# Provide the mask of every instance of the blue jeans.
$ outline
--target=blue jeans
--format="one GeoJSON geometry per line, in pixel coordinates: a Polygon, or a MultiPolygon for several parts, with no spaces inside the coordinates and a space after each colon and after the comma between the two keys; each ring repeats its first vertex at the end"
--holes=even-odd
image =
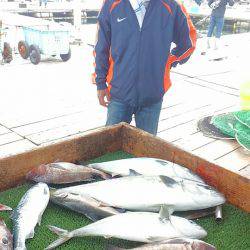
{"type": "Polygon", "coordinates": [[[216,31],[215,36],[216,38],[220,38],[221,36],[224,24],[224,17],[217,17],[211,16],[210,18],[210,22],[209,24],[207,37],[211,37],[214,31],[214,30],[216,26],[216,31]]]}
{"type": "Polygon", "coordinates": [[[136,127],[137,127],[154,135],[158,134],[157,133],[159,118],[160,113],[162,104],[162,99],[160,102],[144,107],[135,107],[115,101],[111,101],[108,106],[108,108],[106,126],[111,125],[118,124],[116,123],[125,122],[130,123],[132,120],[132,116],[134,113],[135,117],[136,127]]]}

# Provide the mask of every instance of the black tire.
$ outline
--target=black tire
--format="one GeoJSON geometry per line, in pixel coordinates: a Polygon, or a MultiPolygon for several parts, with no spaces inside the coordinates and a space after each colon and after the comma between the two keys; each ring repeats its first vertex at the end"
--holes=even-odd
{"type": "Polygon", "coordinates": [[[11,47],[10,47],[9,43],[5,42],[4,43],[4,48],[2,54],[3,59],[5,63],[9,63],[13,60],[12,51],[11,47]]]}
{"type": "Polygon", "coordinates": [[[29,52],[30,60],[32,64],[37,65],[41,60],[41,56],[40,51],[38,47],[39,46],[33,45],[32,44],[29,48],[29,52]]]}
{"type": "Polygon", "coordinates": [[[23,59],[27,59],[29,56],[29,48],[28,44],[24,41],[20,41],[18,44],[18,49],[19,53],[23,59]]]}
{"type": "Polygon", "coordinates": [[[65,62],[69,60],[71,57],[71,50],[69,47],[69,52],[66,54],[60,54],[61,59],[65,62]]]}

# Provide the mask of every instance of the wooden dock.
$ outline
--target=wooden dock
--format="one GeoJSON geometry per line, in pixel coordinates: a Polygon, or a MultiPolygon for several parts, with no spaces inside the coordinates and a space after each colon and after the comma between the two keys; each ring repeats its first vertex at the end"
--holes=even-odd
{"type": "MultiPolygon", "coordinates": [[[[90,73],[92,69],[92,50],[87,44],[80,47],[74,46],[72,50],[72,59],[64,64],[58,59],[44,59],[39,65],[35,66],[16,55],[10,65],[0,65],[1,82],[0,87],[1,96],[0,103],[0,158],[18,153],[44,145],[51,144],[84,133],[105,124],[106,110],[98,105],[95,86],[91,84],[90,73]]],[[[208,56],[200,56],[202,41],[198,41],[198,47],[195,53],[187,64],[173,69],[171,75],[173,86],[165,96],[159,123],[158,136],[192,153],[247,177],[250,178],[250,154],[245,152],[234,140],[221,141],[205,137],[197,129],[196,122],[203,116],[221,113],[239,109],[239,85],[245,79],[244,74],[248,72],[247,64],[244,64],[245,54],[250,48],[250,34],[239,34],[241,35],[227,36],[223,37],[224,49],[228,54],[228,58],[220,61],[211,61],[208,56]]],[[[86,25],[83,32],[84,44],[92,43],[94,39],[94,25],[86,25]]]]}

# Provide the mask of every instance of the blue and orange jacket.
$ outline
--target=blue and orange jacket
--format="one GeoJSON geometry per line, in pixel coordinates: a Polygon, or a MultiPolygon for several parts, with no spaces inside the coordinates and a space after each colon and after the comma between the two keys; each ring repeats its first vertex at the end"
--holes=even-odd
{"type": "Polygon", "coordinates": [[[170,76],[170,67],[186,62],[194,50],[196,43],[196,31],[184,7],[175,0],[150,0],[141,29],[129,0],[105,0],[98,18],[98,26],[97,41],[94,52],[95,60],[95,69],[94,78],[98,90],[104,89],[108,87],[111,95],[111,99],[134,106],[146,106],[160,101],[165,93],[171,85],[170,76]],[[172,41],[177,45],[170,51],[172,41]]]}

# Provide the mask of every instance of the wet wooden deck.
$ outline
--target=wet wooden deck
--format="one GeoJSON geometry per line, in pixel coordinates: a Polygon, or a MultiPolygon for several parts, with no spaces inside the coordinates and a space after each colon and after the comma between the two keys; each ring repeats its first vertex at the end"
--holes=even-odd
{"type": "MultiPolygon", "coordinates": [[[[0,66],[0,91],[1,95],[0,104],[0,157],[11,155],[44,145],[54,143],[85,132],[105,124],[106,110],[98,105],[95,86],[91,85],[90,80],[92,53],[91,48],[86,45],[81,47],[73,47],[73,59],[63,64],[60,60],[51,59],[42,61],[38,66],[31,65],[29,61],[24,61],[17,54],[11,64],[0,66]]],[[[213,62],[209,56],[200,56],[200,49],[202,45],[198,44],[198,49],[188,64],[172,69],[172,87],[165,97],[159,123],[158,136],[210,161],[250,178],[250,156],[233,140],[222,141],[204,137],[201,132],[197,131],[197,121],[206,115],[217,114],[239,109],[239,85],[244,79],[244,75],[247,69],[244,65],[245,52],[250,50],[250,35],[238,35],[224,38],[224,53],[228,53],[228,59],[213,62]]],[[[85,42],[91,42],[88,37],[85,42]]]]}

